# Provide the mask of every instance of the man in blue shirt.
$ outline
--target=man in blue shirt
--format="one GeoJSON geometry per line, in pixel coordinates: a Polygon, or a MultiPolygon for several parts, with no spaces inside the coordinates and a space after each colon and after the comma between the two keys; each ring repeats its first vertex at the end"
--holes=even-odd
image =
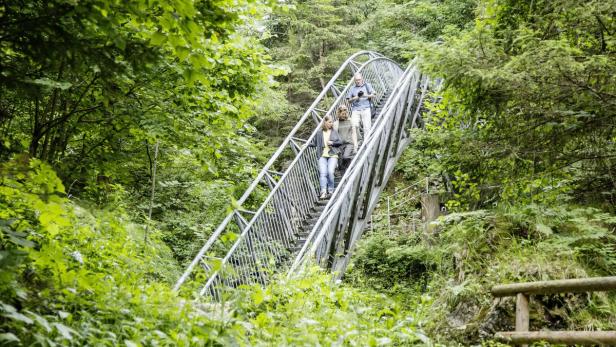
{"type": "Polygon", "coordinates": [[[355,85],[351,87],[347,94],[346,99],[350,102],[352,111],[351,118],[351,124],[358,130],[361,122],[363,129],[363,138],[366,139],[370,133],[371,123],[371,114],[370,99],[374,98],[376,95],[370,84],[364,81],[362,74],[358,72],[354,76],[355,85]]]}

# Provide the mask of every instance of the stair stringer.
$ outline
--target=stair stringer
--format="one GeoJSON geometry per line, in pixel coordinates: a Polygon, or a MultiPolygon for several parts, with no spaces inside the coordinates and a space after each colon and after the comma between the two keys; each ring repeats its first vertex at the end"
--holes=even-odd
{"type": "Polygon", "coordinates": [[[364,79],[371,83],[377,94],[377,102],[389,95],[403,72],[396,63],[374,52],[358,52],[346,61],[300,120],[237,203],[237,207],[228,215],[210,237],[173,288],[178,289],[188,281],[201,288],[198,293],[220,299],[225,291],[246,284],[267,284],[275,273],[286,270],[292,262],[303,232],[302,226],[319,202],[316,192],[318,188],[317,154],[314,148],[302,146],[312,140],[319,128],[320,122],[325,115],[335,115],[340,104],[347,104],[345,96],[352,83],[352,74],[358,71],[364,73],[364,79]],[[283,173],[274,169],[279,158],[284,158],[282,152],[289,148],[294,152],[293,160],[283,173]],[[255,209],[245,208],[246,202],[260,190],[269,192],[264,201],[255,209]],[[314,122],[310,136],[301,135],[311,118],[314,122]],[[340,84],[341,80],[347,81],[343,88],[340,84]]]}
{"type": "Polygon", "coordinates": [[[367,221],[378,201],[379,195],[386,184],[400,155],[411,141],[409,129],[415,127],[421,116],[423,103],[430,81],[420,73],[414,60],[397,84],[379,116],[370,135],[354,159],[349,169],[309,235],[305,244],[300,251],[288,273],[289,277],[301,274],[306,265],[314,263],[334,272],[338,278],[344,274],[354,248],[361,236],[367,221]]]}

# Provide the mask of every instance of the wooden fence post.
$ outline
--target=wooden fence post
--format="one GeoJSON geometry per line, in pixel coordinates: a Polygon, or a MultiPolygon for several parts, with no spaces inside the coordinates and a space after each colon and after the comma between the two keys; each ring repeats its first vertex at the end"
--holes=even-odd
{"type": "Polygon", "coordinates": [[[507,284],[494,286],[491,291],[495,297],[516,296],[516,323],[514,332],[495,332],[496,339],[515,344],[525,346],[529,343],[540,341],[551,343],[565,343],[571,345],[575,344],[616,346],[616,331],[529,331],[529,296],[533,294],[546,294],[587,292],[616,290],[616,276],[600,277],[543,281],[507,284]]]}
{"type": "MultiPolygon", "coordinates": [[[[529,303],[528,296],[523,293],[518,293],[516,303],[516,309],[515,332],[529,332],[529,303]]],[[[523,344],[522,347],[527,347],[527,344],[523,344]]]]}

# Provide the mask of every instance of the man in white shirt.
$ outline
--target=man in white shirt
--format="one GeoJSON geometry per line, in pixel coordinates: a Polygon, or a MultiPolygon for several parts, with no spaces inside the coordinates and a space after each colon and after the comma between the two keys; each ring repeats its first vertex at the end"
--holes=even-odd
{"type": "Polygon", "coordinates": [[[358,129],[359,129],[360,121],[363,127],[363,134],[365,140],[370,133],[371,123],[371,108],[370,99],[374,98],[376,95],[370,84],[364,81],[362,74],[358,72],[354,76],[355,85],[349,89],[346,98],[351,104],[352,113],[351,118],[352,125],[358,129]]]}

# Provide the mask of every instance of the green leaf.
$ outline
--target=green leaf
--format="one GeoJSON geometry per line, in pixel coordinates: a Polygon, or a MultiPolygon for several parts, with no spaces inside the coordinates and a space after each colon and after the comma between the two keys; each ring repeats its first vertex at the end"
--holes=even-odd
{"type": "Polygon", "coordinates": [[[207,263],[211,268],[213,273],[214,272],[221,270],[222,266],[222,260],[220,259],[209,259],[207,263]]]}
{"type": "Polygon", "coordinates": [[[535,225],[536,230],[540,233],[546,236],[549,236],[553,234],[553,232],[552,228],[544,224],[539,223],[535,225]]]}
{"type": "Polygon", "coordinates": [[[57,330],[60,334],[61,336],[70,341],[74,340],[73,339],[73,335],[79,335],[74,330],[60,323],[52,323],[52,324],[57,330]]]}
{"type": "Polygon", "coordinates": [[[184,61],[188,56],[190,54],[190,50],[188,48],[182,47],[176,47],[176,53],[180,61],[184,61]]]}
{"type": "Polygon", "coordinates": [[[221,241],[224,243],[231,243],[238,239],[239,235],[236,233],[232,232],[228,232],[220,237],[221,241]]]}
{"type": "Polygon", "coordinates": [[[10,312],[6,313],[3,313],[2,316],[18,321],[20,321],[28,325],[32,324],[34,321],[30,318],[18,312],[10,312]]]}
{"type": "Polygon", "coordinates": [[[114,43],[119,49],[124,50],[126,49],[126,41],[123,37],[117,36],[113,39],[114,43]]]}
{"type": "Polygon", "coordinates": [[[0,307],[2,310],[2,311],[10,313],[15,312],[17,312],[16,308],[11,305],[10,305],[0,302],[0,307]]]}
{"type": "Polygon", "coordinates": [[[52,80],[46,77],[45,78],[41,78],[33,80],[27,80],[27,82],[42,86],[54,88],[58,88],[62,90],[67,90],[72,87],[72,83],[64,81],[58,81],[52,80]]]}
{"type": "Polygon", "coordinates": [[[255,305],[258,305],[262,303],[265,297],[264,292],[261,288],[256,288],[251,295],[252,300],[253,300],[255,305]]]}
{"type": "Polygon", "coordinates": [[[165,42],[167,38],[165,35],[159,32],[156,32],[152,34],[150,38],[150,42],[154,45],[159,46],[165,42]]]}
{"type": "Polygon", "coordinates": [[[33,317],[35,321],[49,333],[53,330],[52,329],[48,321],[43,317],[39,315],[29,311],[25,311],[27,312],[33,317]]]}
{"type": "Polygon", "coordinates": [[[35,243],[31,241],[26,238],[28,236],[24,233],[20,232],[15,232],[4,228],[4,232],[9,236],[9,240],[13,243],[17,245],[21,246],[25,248],[33,248],[35,245],[35,243]]]}
{"type": "Polygon", "coordinates": [[[6,343],[16,342],[20,342],[20,339],[12,333],[8,332],[10,333],[0,333],[0,341],[2,341],[6,343]]]}
{"type": "Polygon", "coordinates": [[[198,79],[199,73],[194,70],[190,68],[187,68],[183,70],[183,76],[187,83],[191,85],[198,79]]]}

